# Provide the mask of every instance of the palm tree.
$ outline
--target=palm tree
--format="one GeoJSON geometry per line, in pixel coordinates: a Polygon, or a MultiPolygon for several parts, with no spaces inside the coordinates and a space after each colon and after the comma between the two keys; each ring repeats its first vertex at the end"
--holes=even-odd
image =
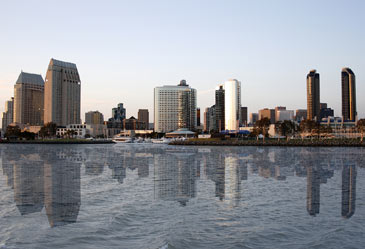
{"type": "Polygon", "coordinates": [[[359,121],[358,119],[357,126],[358,129],[361,133],[361,142],[363,142],[363,135],[365,127],[365,119],[360,119],[359,121]]]}

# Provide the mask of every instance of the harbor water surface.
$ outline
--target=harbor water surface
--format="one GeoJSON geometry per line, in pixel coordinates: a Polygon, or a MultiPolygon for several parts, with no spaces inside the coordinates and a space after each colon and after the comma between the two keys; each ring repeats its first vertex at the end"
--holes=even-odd
{"type": "Polygon", "coordinates": [[[35,145],[1,144],[0,152],[0,248],[168,248],[365,248],[365,175],[364,162],[365,148],[319,148],[251,147],[191,147],[147,144],[101,145],[35,145]]]}

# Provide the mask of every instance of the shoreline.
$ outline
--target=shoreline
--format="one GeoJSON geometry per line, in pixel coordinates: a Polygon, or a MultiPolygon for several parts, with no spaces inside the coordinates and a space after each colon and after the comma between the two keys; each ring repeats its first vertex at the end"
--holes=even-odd
{"type": "Polygon", "coordinates": [[[73,140],[75,141],[69,140],[34,140],[14,141],[10,141],[2,140],[4,141],[0,141],[0,144],[114,144],[114,142],[110,140],[94,141],[96,140],[73,140]]]}
{"type": "Polygon", "coordinates": [[[205,140],[197,140],[196,139],[189,141],[176,141],[169,143],[169,145],[184,146],[261,146],[284,147],[365,147],[365,140],[362,144],[360,140],[345,139],[329,140],[291,140],[287,141],[267,140],[264,141],[260,140],[259,141],[253,140],[205,140]]]}

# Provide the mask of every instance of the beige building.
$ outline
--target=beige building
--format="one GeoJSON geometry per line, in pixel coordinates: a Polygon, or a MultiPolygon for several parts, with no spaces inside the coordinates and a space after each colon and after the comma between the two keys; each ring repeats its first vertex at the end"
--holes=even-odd
{"type": "Polygon", "coordinates": [[[45,87],[45,95],[44,102],[45,106],[44,111],[44,123],[52,122],[57,124],[59,126],[65,126],[69,124],[80,124],[80,102],[81,84],[79,74],[75,64],[51,59],[49,65],[46,76],[45,87]]]}
{"type": "Polygon", "coordinates": [[[145,123],[146,129],[150,128],[149,127],[149,113],[148,109],[139,109],[138,112],[138,121],[141,122],[145,123]]]}
{"type": "Polygon", "coordinates": [[[85,114],[85,123],[88,124],[103,124],[104,122],[104,118],[103,114],[98,111],[91,111],[86,113],[85,114]]]}
{"type": "Polygon", "coordinates": [[[269,119],[271,124],[274,124],[275,122],[275,111],[274,109],[270,109],[267,108],[259,110],[259,120],[264,119],[262,118],[267,118],[269,119]]]}
{"type": "Polygon", "coordinates": [[[14,118],[13,122],[20,124],[34,125],[36,126],[43,125],[44,96],[44,81],[41,75],[21,72],[14,86],[14,118]]]}
{"type": "Polygon", "coordinates": [[[14,99],[12,96],[11,100],[6,101],[5,104],[5,112],[2,113],[2,130],[3,134],[5,134],[7,126],[12,123],[13,123],[13,119],[14,107],[13,109],[14,103],[14,99]]]}

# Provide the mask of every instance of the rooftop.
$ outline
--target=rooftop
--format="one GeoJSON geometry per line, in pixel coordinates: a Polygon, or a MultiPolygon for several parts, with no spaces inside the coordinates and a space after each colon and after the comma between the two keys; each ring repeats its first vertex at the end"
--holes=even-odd
{"type": "Polygon", "coordinates": [[[31,84],[44,85],[44,81],[41,75],[37,74],[33,74],[29,73],[21,72],[16,82],[16,84],[23,84],[21,83],[31,84]]]}

